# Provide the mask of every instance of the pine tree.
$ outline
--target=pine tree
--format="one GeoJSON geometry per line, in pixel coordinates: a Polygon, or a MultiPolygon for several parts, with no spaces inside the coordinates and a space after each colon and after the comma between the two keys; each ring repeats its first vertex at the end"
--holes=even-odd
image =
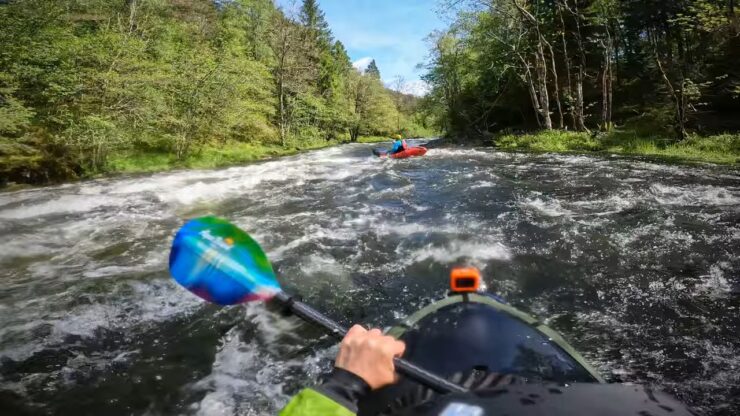
{"type": "Polygon", "coordinates": [[[341,41],[337,40],[334,44],[331,52],[335,63],[337,68],[343,72],[345,72],[352,68],[352,64],[345,47],[341,41]]]}
{"type": "Polygon", "coordinates": [[[303,26],[307,28],[319,45],[320,49],[325,50],[329,49],[331,42],[331,32],[327,23],[324,12],[320,9],[316,0],[304,0],[301,9],[299,17],[299,21],[303,26]]]}
{"type": "Polygon", "coordinates": [[[366,74],[377,79],[381,78],[380,72],[378,68],[375,60],[373,59],[370,63],[365,70],[365,74],[366,74]]]}

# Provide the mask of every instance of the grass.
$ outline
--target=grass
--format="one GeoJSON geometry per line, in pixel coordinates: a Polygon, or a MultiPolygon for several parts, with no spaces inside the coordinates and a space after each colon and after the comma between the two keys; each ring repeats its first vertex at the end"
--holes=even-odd
{"type": "Polygon", "coordinates": [[[381,136],[366,136],[362,137],[359,137],[358,140],[359,143],[369,143],[388,142],[393,140],[389,137],[381,136]]]}
{"type": "MultiPolygon", "coordinates": [[[[237,142],[231,142],[207,145],[184,160],[179,161],[169,153],[120,152],[109,157],[108,169],[110,173],[138,173],[163,171],[180,168],[209,169],[236,165],[283,156],[291,155],[304,151],[313,150],[333,146],[341,143],[334,141],[322,141],[303,143],[300,147],[283,147],[279,145],[271,145],[237,142]]],[[[382,137],[360,137],[357,142],[368,143],[390,140],[382,137]]]]}
{"type": "Polygon", "coordinates": [[[578,153],[598,152],[637,156],[648,156],[676,162],[705,162],[723,164],[736,164],[740,162],[740,134],[726,134],[711,136],[693,136],[683,141],[678,142],[662,136],[642,136],[632,131],[617,130],[606,134],[596,135],[586,133],[559,131],[545,131],[533,134],[514,135],[510,134],[494,138],[494,145],[503,150],[541,152],[578,153]]]}

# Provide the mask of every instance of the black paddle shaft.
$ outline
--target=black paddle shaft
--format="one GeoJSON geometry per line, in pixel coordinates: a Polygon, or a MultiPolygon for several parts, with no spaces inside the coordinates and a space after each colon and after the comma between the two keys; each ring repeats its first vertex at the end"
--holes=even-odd
{"type": "MultiPolygon", "coordinates": [[[[347,334],[347,329],[343,327],[320,312],[308,305],[295,299],[285,292],[279,292],[274,299],[286,306],[289,311],[309,322],[317,325],[325,329],[337,339],[341,339],[347,334]]],[[[405,360],[395,357],[394,362],[395,370],[399,373],[409,378],[430,388],[438,393],[467,393],[467,389],[438,376],[405,360]]]]}

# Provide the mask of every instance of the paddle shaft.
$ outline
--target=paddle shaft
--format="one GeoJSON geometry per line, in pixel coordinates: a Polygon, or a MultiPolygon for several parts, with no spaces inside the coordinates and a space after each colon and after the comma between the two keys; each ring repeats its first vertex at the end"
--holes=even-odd
{"type": "MultiPolygon", "coordinates": [[[[325,329],[336,338],[341,339],[346,335],[347,329],[343,327],[320,312],[305,303],[296,300],[288,294],[284,292],[280,292],[273,298],[284,305],[294,314],[309,322],[317,325],[325,329]]],[[[424,385],[439,393],[465,393],[469,390],[425,370],[405,360],[395,357],[394,362],[395,369],[398,373],[424,385]]]]}

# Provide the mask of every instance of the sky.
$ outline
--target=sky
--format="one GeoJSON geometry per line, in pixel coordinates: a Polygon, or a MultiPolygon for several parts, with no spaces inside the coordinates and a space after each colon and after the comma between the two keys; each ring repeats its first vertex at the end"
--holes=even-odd
{"type": "MultiPolygon", "coordinates": [[[[400,75],[405,81],[404,92],[422,95],[427,89],[420,77],[424,72],[416,69],[416,65],[426,60],[428,48],[424,40],[433,30],[445,28],[445,23],[436,15],[437,0],[319,0],[320,7],[324,12],[334,37],[344,44],[355,66],[363,69],[374,58],[380,70],[383,81],[390,87],[394,87],[396,77],[400,75]]],[[[294,0],[277,0],[278,5],[287,9],[294,0]]],[[[302,3],[296,0],[298,6],[302,3]]]]}

